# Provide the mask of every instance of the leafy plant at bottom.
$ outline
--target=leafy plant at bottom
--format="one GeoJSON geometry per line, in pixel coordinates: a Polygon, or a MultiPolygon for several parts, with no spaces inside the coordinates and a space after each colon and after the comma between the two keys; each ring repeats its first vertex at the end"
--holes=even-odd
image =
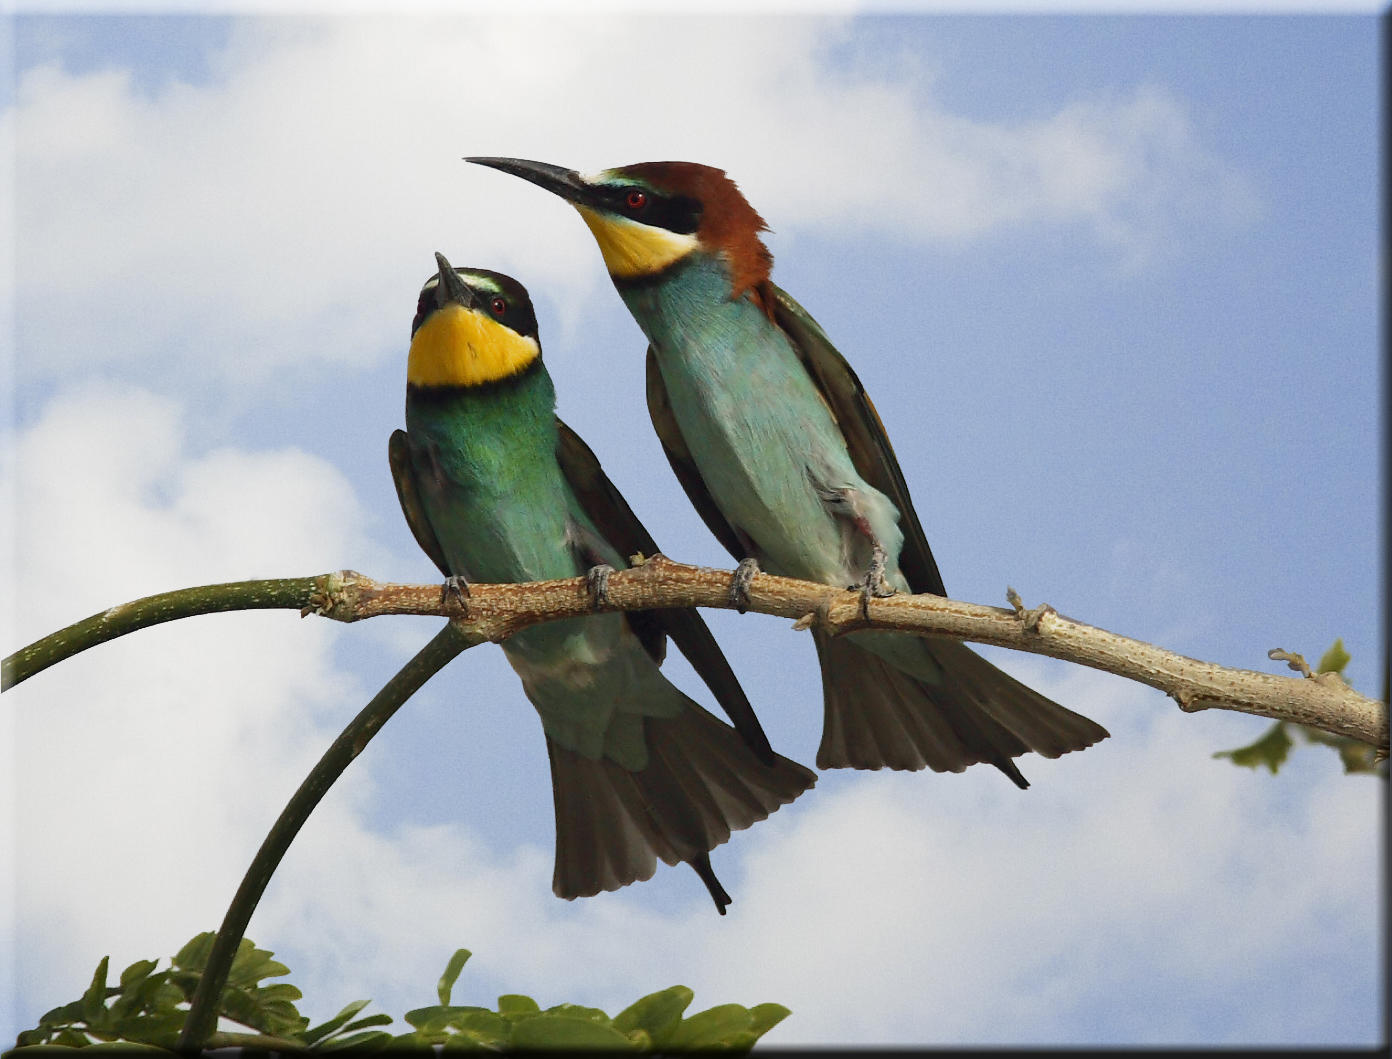
{"type": "MultiPolygon", "coordinates": [[[[302,992],[288,983],[262,984],[265,979],[286,976],[290,970],[245,938],[240,945],[221,1001],[220,1016],[253,1032],[218,1031],[207,1043],[210,1048],[232,1047],[314,1053],[417,1049],[438,1045],[450,1050],[705,1050],[746,1053],[761,1036],[791,1013],[782,1005],[767,1003],[750,1008],[728,1003],[683,1018],[695,994],[680,984],[645,996],[611,1019],[602,1009],[562,1003],[543,1010],[533,998],[512,993],[498,997],[497,1008],[450,1004],[453,986],[471,954],[466,948],[455,951],[437,985],[438,1004],[406,1012],[405,1020],[413,1029],[398,1036],[377,1028],[393,1021],[386,1013],[356,1018],[369,1001],[356,1001],[313,1028],[294,1006],[302,992]]],[[[109,1044],[134,1053],[168,1054],[174,1048],[213,944],[213,933],[197,934],[161,972],[154,960],[140,960],[123,970],[117,985],[109,985],[109,956],[102,959],[83,997],[45,1013],[35,1028],[23,1032],[5,1058],[35,1056],[61,1049],[109,1044]]]]}
{"type": "Polygon", "coordinates": [[[392,1039],[395,1045],[443,1045],[447,1050],[458,1048],[557,1050],[593,1049],[647,1051],[655,1049],[747,1052],[761,1036],[791,1013],[779,1004],[761,1004],[749,1009],[737,1004],[722,1005],[682,1018],[695,996],[687,986],[676,985],[643,997],[611,1019],[602,1009],[561,1003],[543,1010],[533,998],[514,994],[499,996],[496,1010],[474,1006],[456,1006],[449,1003],[454,984],[470,953],[462,948],[455,953],[437,987],[439,1004],[410,1011],[404,1016],[415,1032],[392,1039]]]}

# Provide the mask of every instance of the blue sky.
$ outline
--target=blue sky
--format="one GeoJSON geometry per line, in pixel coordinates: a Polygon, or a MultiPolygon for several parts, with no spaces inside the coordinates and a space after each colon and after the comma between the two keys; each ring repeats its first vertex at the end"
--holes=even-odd
{"type": "MultiPolygon", "coordinates": [[[[1356,688],[1382,693],[1381,387],[1377,332],[1377,25],[1371,17],[794,17],[676,21],[610,13],[581,19],[161,19],[23,16],[11,22],[17,67],[0,122],[15,157],[10,413],[0,451],[14,569],[3,651],[108,605],[184,584],[355,568],[384,579],[434,580],[400,516],[386,464],[386,437],[401,421],[408,325],[434,253],[513,274],[531,288],[561,413],[587,440],[670,556],[729,566],[672,479],[642,408],[642,343],[573,210],[532,187],[458,160],[469,154],[522,155],[591,171],[640,159],[685,158],[726,167],[773,228],[774,278],[815,315],[855,366],[885,420],[950,593],[1000,604],[1007,585],[1079,619],[1215,662],[1273,672],[1272,646],[1317,655],[1343,636],[1356,688]]],[[[423,1002],[453,948],[475,950],[455,996],[480,1003],[510,991],[616,1009],[674,981],[694,987],[697,1005],[775,1000],[795,1010],[769,1043],[1369,1044],[1382,1039],[1382,786],[1306,749],[1275,779],[1210,758],[1259,734],[1265,722],[1232,714],[1183,715],[1153,690],[1055,661],[990,650],[1010,671],[1108,726],[1113,738],[1081,755],[1020,762],[1033,787],[1021,794],[996,774],[821,773],[815,790],[716,851],[715,866],[737,903],[719,920],[692,873],[664,868],[649,882],[572,904],[551,897],[551,795],[539,725],[499,651],[481,646],[454,662],[400,713],[327,798],[270,888],[249,935],[289,963],[317,1018],[360,996],[395,1014],[423,1002]]],[[[6,694],[1,726],[9,759],[15,914],[0,949],[15,953],[4,1040],[83,988],[96,962],[167,956],[196,931],[214,928],[263,832],[327,742],[439,623],[385,618],[347,628],[275,613],[178,622],[101,647],[6,694]]],[[[810,763],[820,734],[820,691],[810,639],[771,617],[710,613],[709,619],[779,750],[810,763]]]]}

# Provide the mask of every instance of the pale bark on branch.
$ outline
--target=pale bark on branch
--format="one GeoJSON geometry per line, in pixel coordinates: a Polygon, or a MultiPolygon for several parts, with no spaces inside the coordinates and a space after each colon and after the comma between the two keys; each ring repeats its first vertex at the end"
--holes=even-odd
{"type": "MultiPolygon", "coordinates": [[[[1357,693],[1334,674],[1292,677],[1226,667],[1188,657],[1064,617],[1046,605],[1026,610],[1011,591],[1012,609],[983,606],[930,595],[901,595],[863,600],[861,593],[762,573],[755,576],[748,592],[749,611],[795,619],[797,628],[817,625],[832,635],[859,630],[895,630],[998,645],[1078,663],[1150,685],[1166,693],[1187,713],[1216,707],[1305,725],[1372,745],[1385,755],[1388,745],[1388,705],[1357,693]]],[[[512,585],[471,585],[467,599],[443,593],[439,585],[384,584],[352,571],[279,582],[250,582],[185,590],[137,601],[94,615],[5,659],[4,686],[11,686],[63,657],[148,624],[210,611],[256,607],[294,607],[345,622],[388,614],[438,615],[454,619],[468,639],[499,641],[532,624],[592,613],[597,609],[634,610],[693,606],[732,609],[729,571],[692,566],[657,556],[608,577],[606,600],[596,608],[586,577],[512,585]]]]}

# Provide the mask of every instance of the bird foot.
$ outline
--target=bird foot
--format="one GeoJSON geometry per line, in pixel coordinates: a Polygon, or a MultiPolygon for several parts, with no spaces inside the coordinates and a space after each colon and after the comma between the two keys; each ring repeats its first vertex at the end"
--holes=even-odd
{"type": "Polygon", "coordinates": [[[468,617],[469,611],[467,599],[471,594],[467,579],[461,575],[451,575],[444,582],[441,589],[440,606],[444,609],[451,595],[457,600],[462,617],[468,617]]]}
{"type": "Polygon", "coordinates": [[[746,558],[740,562],[731,576],[728,598],[730,602],[740,614],[747,613],[749,606],[749,590],[754,576],[760,572],[757,560],[753,558],[746,558]]]}
{"type": "Polygon", "coordinates": [[[615,571],[611,565],[600,563],[590,568],[585,575],[587,588],[592,607],[599,609],[609,605],[608,588],[608,579],[615,571]]]}
{"type": "Polygon", "coordinates": [[[869,621],[869,603],[872,598],[886,598],[894,595],[896,591],[893,586],[889,585],[884,576],[887,563],[887,552],[876,542],[872,547],[872,556],[864,578],[860,584],[850,586],[851,590],[859,589],[861,596],[861,615],[869,621]]]}

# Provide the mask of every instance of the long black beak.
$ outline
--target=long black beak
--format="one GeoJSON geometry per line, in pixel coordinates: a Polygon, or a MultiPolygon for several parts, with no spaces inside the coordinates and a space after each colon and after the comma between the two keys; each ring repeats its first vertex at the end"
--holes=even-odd
{"type": "Polygon", "coordinates": [[[533,183],[573,203],[586,203],[593,197],[594,189],[575,172],[552,164],[513,158],[497,157],[465,157],[465,161],[497,169],[533,183]]]}
{"type": "Polygon", "coordinates": [[[467,308],[479,308],[478,300],[470,288],[464,284],[450,263],[443,254],[437,251],[435,257],[437,262],[439,281],[435,290],[437,307],[443,307],[451,302],[456,302],[467,308]]]}

